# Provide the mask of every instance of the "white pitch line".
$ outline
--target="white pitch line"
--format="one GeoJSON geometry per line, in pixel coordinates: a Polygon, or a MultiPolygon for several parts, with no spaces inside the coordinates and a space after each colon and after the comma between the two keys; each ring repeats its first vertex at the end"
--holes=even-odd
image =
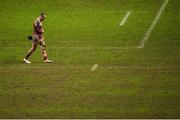
{"type": "Polygon", "coordinates": [[[145,35],[139,46],[139,48],[144,48],[144,46],[151,34],[154,28],[158,22],[161,16],[161,15],[163,12],[169,1],[170,0],[165,0],[160,9],[157,13],[157,14],[153,22],[150,26],[145,35]]]}
{"type": "Polygon", "coordinates": [[[128,11],[119,25],[119,26],[123,26],[127,20],[131,13],[131,11],[128,11]]]}
{"type": "Polygon", "coordinates": [[[98,67],[98,64],[94,64],[91,69],[91,71],[95,71],[98,67]]]}

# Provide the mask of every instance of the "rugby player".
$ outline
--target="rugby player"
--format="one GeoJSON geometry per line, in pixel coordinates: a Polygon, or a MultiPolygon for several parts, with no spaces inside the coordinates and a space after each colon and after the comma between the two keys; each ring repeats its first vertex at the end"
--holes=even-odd
{"type": "Polygon", "coordinates": [[[33,26],[33,36],[28,36],[29,39],[32,40],[32,46],[28,52],[25,58],[24,57],[24,62],[28,64],[31,63],[28,59],[31,55],[36,49],[38,45],[39,44],[41,48],[41,53],[43,57],[45,63],[52,63],[53,61],[48,59],[48,56],[46,50],[46,45],[44,39],[44,35],[43,37],[44,30],[42,26],[42,22],[45,20],[46,16],[46,14],[45,13],[41,13],[38,18],[34,21],[33,26]]]}

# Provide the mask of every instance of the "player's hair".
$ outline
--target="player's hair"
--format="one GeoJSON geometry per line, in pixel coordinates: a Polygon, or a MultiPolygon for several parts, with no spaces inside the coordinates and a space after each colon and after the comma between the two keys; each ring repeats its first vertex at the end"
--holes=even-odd
{"type": "Polygon", "coordinates": [[[46,13],[45,12],[41,12],[40,15],[41,16],[46,16],[46,13]]]}

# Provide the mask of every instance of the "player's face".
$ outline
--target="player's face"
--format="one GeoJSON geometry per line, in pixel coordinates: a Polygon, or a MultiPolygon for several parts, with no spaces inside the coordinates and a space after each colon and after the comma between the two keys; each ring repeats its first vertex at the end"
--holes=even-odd
{"type": "Polygon", "coordinates": [[[44,21],[45,17],[46,16],[41,15],[43,16],[40,16],[40,20],[43,21],[44,21]]]}

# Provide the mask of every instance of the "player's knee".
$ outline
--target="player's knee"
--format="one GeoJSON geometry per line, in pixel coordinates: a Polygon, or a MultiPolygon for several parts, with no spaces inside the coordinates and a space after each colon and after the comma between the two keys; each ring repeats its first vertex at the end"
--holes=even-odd
{"type": "Polygon", "coordinates": [[[45,45],[47,44],[42,44],[41,47],[42,50],[45,50],[47,46],[45,45]]]}

